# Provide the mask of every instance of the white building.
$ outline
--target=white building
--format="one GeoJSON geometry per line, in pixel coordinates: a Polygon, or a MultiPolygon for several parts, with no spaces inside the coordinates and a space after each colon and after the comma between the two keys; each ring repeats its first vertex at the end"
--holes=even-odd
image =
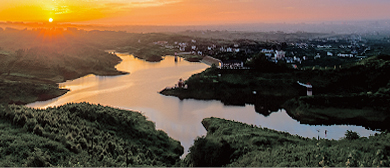
{"type": "Polygon", "coordinates": [[[223,61],[221,65],[221,68],[226,69],[242,69],[244,66],[243,62],[238,60],[226,60],[228,61],[223,61]]]}
{"type": "Polygon", "coordinates": [[[318,59],[322,57],[321,56],[318,52],[317,54],[314,58],[314,59],[318,59]]]}
{"type": "Polygon", "coordinates": [[[260,52],[265,53],[274,53],[275,51],[274,50],[262,49],[262,51],[260,52]]]}
{"type": "Polygon", "coordinates": [[[285,53],[287,52],[283,51],[279,50],[281,51],[275,51],[275,59],[280,59],[285,58],[285,53]]]}
{"type": "Polygon", "coordinates": [[[336,56],[341,57],[348,57],[351,58],[355,56],[352,54],[342,54],[340,53],[336,56]]]}
{"type": "Polygon", "coordinates": [[[226,49],[226,52],[233,52],[233,49],[229,47],[226,49]]]}

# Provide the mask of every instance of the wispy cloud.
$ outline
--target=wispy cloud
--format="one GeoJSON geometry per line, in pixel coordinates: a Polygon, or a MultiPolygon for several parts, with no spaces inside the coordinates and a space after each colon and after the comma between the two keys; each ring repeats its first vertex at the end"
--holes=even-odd
{"type": "Polygon", "coordinates": [[[181,0],[82,0],[82,1],[91,3],[95,3],[97,5],[102,5],[106,7],[120,8],[133,7],[144,7],[159,6],[176,3],[183,1],[181,0]]]}

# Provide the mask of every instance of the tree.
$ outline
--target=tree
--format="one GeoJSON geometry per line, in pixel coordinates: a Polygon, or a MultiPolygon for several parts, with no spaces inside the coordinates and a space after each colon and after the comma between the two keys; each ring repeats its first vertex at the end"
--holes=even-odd
{"type": "Polygon", "coordinates": [[[268,61],[264,53],[259,53],[254,55],[253,55],[251,60],[246,63],[248,66],[258,71],[265,72],[282,72],[288,69],[286,64],[284,63],[275,64],[275,63],[268,61]]]}
{"type": "Polygon", "coordinates": [[[351,130],[347,130],[345,134],[345,138],[349,140],[353,140],[361,138],[360,137],[360,135],[358,133],[351,130]]]}

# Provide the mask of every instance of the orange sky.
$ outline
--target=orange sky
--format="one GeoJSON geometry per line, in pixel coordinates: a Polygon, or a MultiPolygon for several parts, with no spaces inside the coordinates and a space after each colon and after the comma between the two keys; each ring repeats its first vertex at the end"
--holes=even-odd
{"type": "Polygon", "coordinates": [[[63,22],[102,23],[106,24],[155,25],[189,25],[233,23],[286,22],[334,21],[341,20],[390,19],[390,0],[1,0],[0,13],[0,21],[46,22],[52,17],[57,24],[63,22]]]}

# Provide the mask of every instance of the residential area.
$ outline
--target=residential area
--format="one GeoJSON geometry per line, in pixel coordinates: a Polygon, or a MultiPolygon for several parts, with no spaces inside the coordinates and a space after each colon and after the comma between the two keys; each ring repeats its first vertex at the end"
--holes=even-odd
{"type": "MultiPolygon", "coordinates": [[[[247,62],[251,60],[254,54],[263,53],[267,60],[276,63],[283,63],[290,64],[295,68],[299,68],[319,66],[319,67],[336,66],[350,62],[354,62],[374,55],[383,54],[387,54],[383,48],[374,47],[378,41],[361,35],[353,34],[349,35],[333,35],[313,37],[286,42],[278,41],[258,41],[251,39],[229,40],[199,38],[195,38],[178,41],[157,41],[152,44],[171,49],[176,50],[175,54],[178,55],[186,54],[195,55],[201,58],[206,57],[211,57],[215,59],[220,60],[218,65],[222,68],[242,68],[246,67],[247,62]]],[[[382,40],[383,43],[389,43],[389,40],[382,40]]]]}

